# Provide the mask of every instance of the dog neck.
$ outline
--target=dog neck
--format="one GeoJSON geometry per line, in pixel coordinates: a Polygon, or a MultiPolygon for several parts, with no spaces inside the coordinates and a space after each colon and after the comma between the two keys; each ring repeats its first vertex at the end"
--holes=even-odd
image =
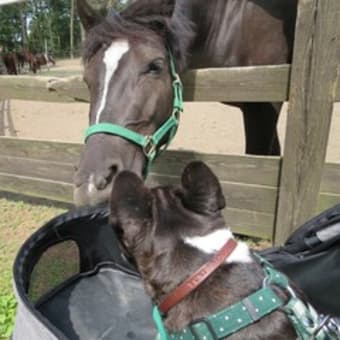
{"type": "MultiPolygon", "coordinates": [[[[164,320],[165,325],[168,329],[173,331],[181,329],[193,319],[197,319],[214,312],[228,305],[235,303],[260,286],[262,279],[259,275],[258,265],[253,260],[249,249],[245,243],[239,242],[232,253],[223,264],[208,279],[195,289],[195,293],[189,295],[170,310],[164,320]],[[252,278],[255,272],[256,279],[252,278]]],[[[155,300],[161,302],[163,298],[192,274],[195,269],[201,266],[218,252],[229,240],[234,238],[229,228],[216,229],[210,233],[203,236],[194,236],[182,238],[184,245],[183,252],[179,253],[179,258],[165,266],[169,269],[165,271],[158,285],[162,287],[162,298],[156,291],[154,296],[155,300]],[[185,257],[186,261],[182,261],[185,257]]]]}
{"type": "MultiPolygon", "coordinates": [[[[193,247],[201,251],[206,254],[213,254],[219,251],[229,239],[235,238],[229,228],[225,228],[214,231],[209,234],[202,236],[188,237],[184,238],[184,243],[193,247]]],[[[227,258],[226,263],[249,263],[253,262],[248,246],[243,242],[239,242],[236,248],[231,255],[227,258]]]]}

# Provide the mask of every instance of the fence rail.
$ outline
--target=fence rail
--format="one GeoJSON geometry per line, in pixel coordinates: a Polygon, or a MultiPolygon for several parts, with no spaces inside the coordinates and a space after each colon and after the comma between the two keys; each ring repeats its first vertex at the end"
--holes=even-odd
{"type": "MultiPolygon", "coordinates": [[[[174,184],[179,182],[179,175],[187,163],[192,160],[203,160],[209,165],[219,178],[227,201],[226,218],[235,231],[241,234],[269,238],[273,237],[281,159],[276,157],[258,157],[206,154],[193,152],[173,151],[167,151],[155,165],[148,181],[150,185],[161,184],[174,184]]],[[[74,163],[78,159],[82,148],[80,144],[0,137],[0,190],[39,197],[44,197],[58,201],[67,202],[72,202],[74,163]]],[[[334,183],[340,183],[340,164],[333,163],[326,166],[323,174],[321,191],[319,199],[319,210],[340,201],[340,187],[334,186],[334,183]]]]}
{"type": "MultiPolygon", "coordinates": [[[[276,66],[267,66],[203,69],[189,71],[183,77],[183,81],[185,89],[183,98],[187,101],[234,102],[277,102],[289,100],[289,89],[290,65],[278,65],[276,66]]],[[[74,102],[78,101],[89,102],[89,97],[87,87],[80,76],[74,76],[63,78],[53,77],[13,76],[2,76],[0,79],[0,100],[8,98],[26,100],[46,101],[57,102],[74,102]]],[[[340,101],[340,82],[336,89],[335,100],[340,101]]]]}

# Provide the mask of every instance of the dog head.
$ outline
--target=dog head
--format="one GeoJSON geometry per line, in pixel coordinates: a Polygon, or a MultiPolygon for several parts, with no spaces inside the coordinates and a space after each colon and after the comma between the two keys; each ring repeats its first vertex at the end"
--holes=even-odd
{"type": "Polygon", "coordinates": [[[111,199],[111,217],[112,223],[124,247],[134,260],[143,277],[148,293],[156,300],[168,292],[187,276],[188,272],[187,264],[194,268],[204,263],[206,257],[197,250],[187,245],[185,240],[193,237],[207,235],[218,229],[224,228],[225,224],[221,211],[225,206],[225,201],[221,187],[216,177],[208,167],[203,162],[192,162],[183,170],[180,186],[157,187],[152,189],[147,188],[139,177],[129,172],[123,172],[117,176],[111,199]]]}

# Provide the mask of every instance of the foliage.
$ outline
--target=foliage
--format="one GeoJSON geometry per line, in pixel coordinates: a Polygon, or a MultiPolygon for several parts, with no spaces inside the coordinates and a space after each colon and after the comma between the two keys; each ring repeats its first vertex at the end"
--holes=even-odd
{"type": "MultiPolygon", "coordinates": [[[[77,0],[26,0],[26,2],[12,5],[0,6],[0,45],[5,47],[6,51],[18,51],[24,44],[26,35],[29,49],[36,53],[41,53],[45,52],[45,43],[50,53],[56,57],[68,57],[70,53],[71,1],[77,0]]],[[[88,0],[91,5],[95,8],[113,8],[120,10],[132,0],[88,0]]],[[[74,50],[75,54],[79,54],[81,43],[81,28],[80,21],[76,13],[74,16],[74,24],[73,39],[75,43],[74,50]]]]}
{"type": "MultiPolygon", "coordinates": [[[[47,43],[48,49],[53,55],[61,57],[68,56],[70,52],[69,41],[70,43],[70,0],[60,0],[56,1],[48,0],[29,0],[28,5],[30,14],[29,17],[28,29],[29,33],[29,48],[36,53],[41,52],[45,50],[45,40],[47,43]]],[[[79,49],[81,37],[80,36],[80,26],[79,21],[75,17],[74,34],[74,39],[77,43],[76,49],[79,49]]]]}
{"type": "Polygon", "coordinates": [[[16,49],[19,45],[21,41],[20,15],[20,12],[17,6],[6,6],[4,7],[0,7],[0,46],[4,46],[5,50],[10,51],[16,49]]]}
{"type": "Polygon", "coordinates": [[[2,295],[4,296],[0,296],[0,339],[7,338],[5,339],[9,338],[12,332],[13,328],[16,309],[16,301],[14,296],[12,295],[2,295]]]}
{"type": "MultiPolygon", "coordinates": [[[[24,40],[23,36],[25,31],[28,38],[28,47],[35,53],[41,53],[45,51],[45,43],[47,43],[48,51],[55,56],[68,56],[70,53],[70,38],[71,0],[29,0],[21,4],[14,4],[0,7],[0,45],[4,46],[7,51],[19,50],[23,45],[24,40]]],[[[81,42],[81,32],[79,19],[75,17],[74,31],[73,33],[76,44],[75,49],[79,50],[81,42]]]]}

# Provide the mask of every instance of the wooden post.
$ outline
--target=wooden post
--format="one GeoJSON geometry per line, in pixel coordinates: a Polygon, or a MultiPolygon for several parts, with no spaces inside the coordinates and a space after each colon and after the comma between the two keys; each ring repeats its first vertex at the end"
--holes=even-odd
{"type": "Polygon", "coordinates": [[[297,27],[291,76],[290,97],[286,134],[285,148],[281,174],[279,195],[274,240],[276,244],[282,244],[295,229],[314,214],[317,206],[322,172],[326,154],[334,101],[335,101],[339,59],[338,50],[340,46],[340,0],[299,0],[297,27]]]}
{"type": "Polygon", "coordinates": [[[5,108],[6,100],[0,100],[0,136],[5,136],[5,108]]]}

